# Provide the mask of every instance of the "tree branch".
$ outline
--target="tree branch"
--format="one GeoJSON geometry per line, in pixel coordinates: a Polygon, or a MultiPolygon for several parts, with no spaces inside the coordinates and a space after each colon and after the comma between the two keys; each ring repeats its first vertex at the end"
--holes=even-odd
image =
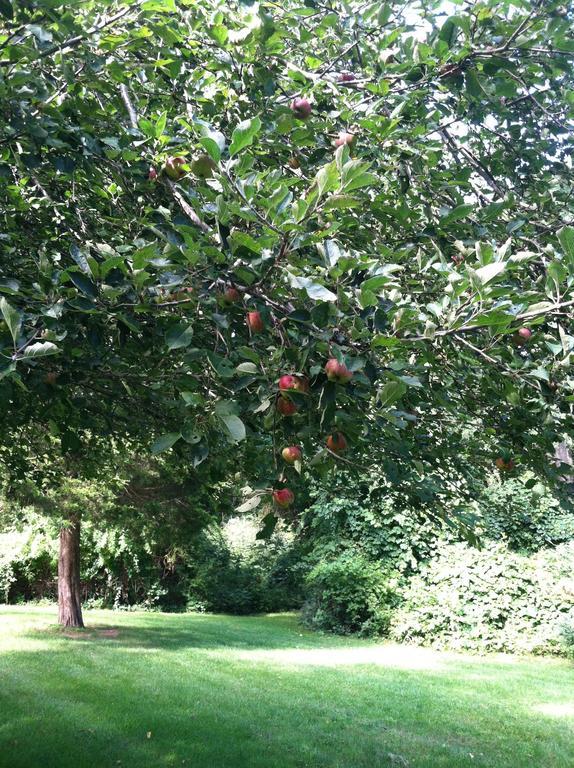
{"type": "MultiPolygon", "coordinates": [[[[113,24],[128,14],[133,9],[131,5],[126,7],[100,24],[95,25],[83,34],[72,37],[62,43],[56,44],[45,50],[39,53],[35,60],[41,60],[50,56],[55,53],[65,51],[76,47],[92,35],[113,24]]],[[[0,66],[7,66],[17,63],[9,59],[0,60],[0,66]]]]}

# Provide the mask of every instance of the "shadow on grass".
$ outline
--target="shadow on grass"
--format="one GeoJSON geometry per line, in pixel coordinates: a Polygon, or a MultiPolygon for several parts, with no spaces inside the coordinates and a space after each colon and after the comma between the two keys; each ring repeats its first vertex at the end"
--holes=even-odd
{"type": "MultiPolygon", "coordinates": [[[[13,651],[0,657],[0,768],[160,768],[185,765],[201,768],[379,768],[407,765],[411,768],[524,768],[566,768],[574,763],[572,722],[541,717],[539,710],[524,708],[524,697],[534,694],[526,685],[519,695],[504,690],[469,682],[454,668],[450,674],[392,669],[288,667],[249,663],[243,656],[206,653],[230,644],[218,637],[216,646],[204,635],[199,643],[185,630],[173,641],[177,649],[189,649],[190,653],[166,655],[145,650],[173,649],[164,631],[130,626],[121,638],[64,643],[52,634],[49,649],[13,651]],[[141,635],[134,644],[133,632],[141,635]]],[[[539,701],[552,696],[558,682],[551,676],[534,691],[539,701]]],[[[255,653],[257,638],[244,629],[255,653]]]]}
{"type": "Polygon", "coordinates": [[[240,617],[187,614],[87,613],[88,629],[80,631],[32,628],[52,621],[52,611],[0,611],[0,628],[4,616],[24,630],[9,637],[5,653],[0,653],[0,768],[159,768],[188,765],[199,768],[368,768],[407,765],[411,768],[564,768],[574,764],[574,719],[569,716],[574,697],[574,669],[531,660],[454,657],[418,649],[321,636],[300,629],[294,616],[240,617]]]}
{"type": "Polygon", "coordinates": [[[20,632],[20,636],[33,640],[44,639],[56,639],[69,640],[81,643],[108,642],[112,641],[118,646],[176,651],[188,648],[236,648],[247,649],[316,648],[319,636],[326,645],[344,645],[346,640],[333,636],[321,636],[300,626],[296,614],[281,614],[261,616],[233,616],[209,614],[138,614],[106,612],[104,622],[99,614],[96,619],[87,614],[85,629],[64,628],[54,625],[36,627],[20,632]],[[162,621],[162,626],[158,627],[158,621],[162,621]]]}

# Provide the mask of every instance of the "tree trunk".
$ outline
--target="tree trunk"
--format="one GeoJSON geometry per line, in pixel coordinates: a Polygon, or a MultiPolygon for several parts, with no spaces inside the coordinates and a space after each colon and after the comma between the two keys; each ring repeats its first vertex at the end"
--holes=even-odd
{"type": "Polygon", "coordinates": [[[60,545],[58,567],[58,624],[68,627],[84,627],[81,605],[80,572],[80,517],[70,520],[70,525],[60,530],[59,541],[60,545]]]}

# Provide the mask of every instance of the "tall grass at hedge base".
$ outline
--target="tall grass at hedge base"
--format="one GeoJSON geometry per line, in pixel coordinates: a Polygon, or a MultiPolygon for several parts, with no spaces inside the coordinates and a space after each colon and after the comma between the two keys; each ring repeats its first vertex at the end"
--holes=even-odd
{"type": "Polygon", "coordinates": [[[447,544],[440,550],[435,559],[422,568],[420,574],[413,576],[402,592],[402,603],[392,616],[388,635],[394,639],[445,648],[485,652],[501,652],[547,654],[565,654],[574,647],[574,541],[529,555],[510,552],[504,544],[489,543],[484,549],[476,549],[462,543],[447,544]]]}

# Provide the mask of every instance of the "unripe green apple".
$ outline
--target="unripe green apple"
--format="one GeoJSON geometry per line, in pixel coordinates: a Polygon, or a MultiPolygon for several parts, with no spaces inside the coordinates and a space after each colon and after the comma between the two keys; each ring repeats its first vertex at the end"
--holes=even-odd
{"type": "Polygon", "coordinates": [[[186,171],[182,169],[187,162],[185,158],[180,156],[172,156],[167,159],[164,167],[165,171],[169,178],[175,181],[179,180],[185,176],[186,171]]]}

